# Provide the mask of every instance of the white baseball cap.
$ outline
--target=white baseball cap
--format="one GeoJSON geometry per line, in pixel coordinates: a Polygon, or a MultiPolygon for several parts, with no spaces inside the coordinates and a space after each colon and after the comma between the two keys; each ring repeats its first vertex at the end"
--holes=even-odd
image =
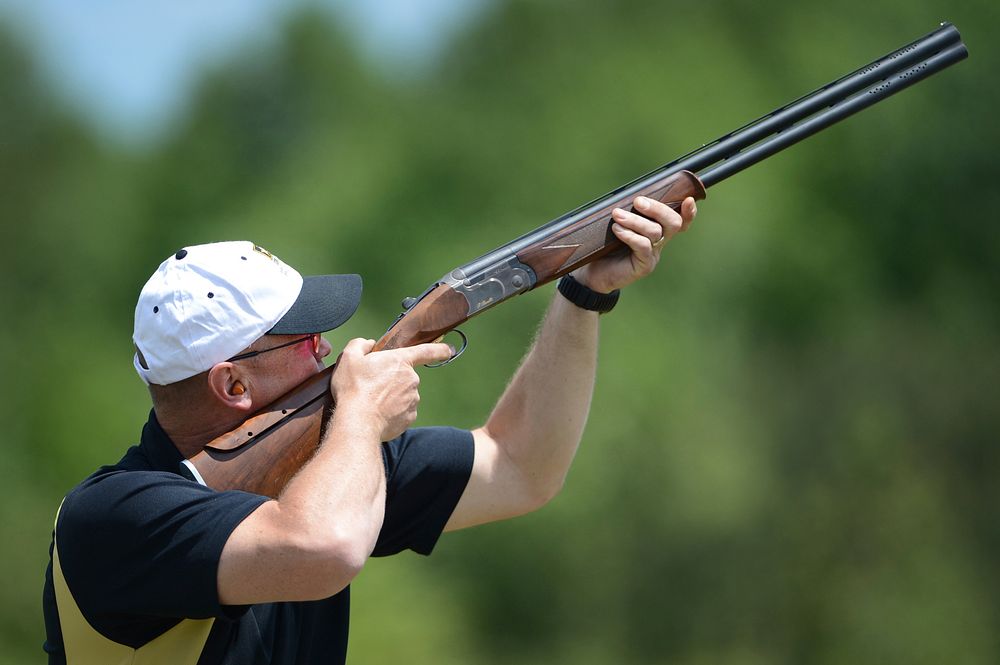
{"type": "Polygon", "coordinates": [[[239,353],[264,334],[304,334],[324,332],[338,327],[352,316],[360,301],[362,286],[359,275],[327,275],[302,277],[298,272],[267,251],[248,241],[232,241],[186,247],[164,261],[143,287],[136,306],[133,340],[138,351],[134,358],[134,367],[147,384],[167,385],[201,373],[239,353]]]}

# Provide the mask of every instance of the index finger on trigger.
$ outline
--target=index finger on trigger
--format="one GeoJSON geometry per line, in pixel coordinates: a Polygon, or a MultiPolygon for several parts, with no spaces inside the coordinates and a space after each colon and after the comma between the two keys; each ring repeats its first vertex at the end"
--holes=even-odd
{"type": "Polygon", "coordinates": [[[450,345],[442,343],[425,343],[399,350],[404,353],[407,360],[411,366],[430,364],[444,361],[450,359],[454,354],[454,350],[450,345]]]}

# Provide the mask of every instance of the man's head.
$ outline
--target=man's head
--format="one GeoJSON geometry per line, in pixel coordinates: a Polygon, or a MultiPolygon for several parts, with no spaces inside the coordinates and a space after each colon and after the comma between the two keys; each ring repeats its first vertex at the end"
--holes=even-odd
{"type": "Polygon", "coordinates": [[[355,312],[361,297],[361,278],[355,275],[302,276],[272,254],[248,241],[235,241],[186,247],[164,261],[143,287],[136,309],[133,340],[137,350],[133,364],[142,379],[156,392],[155,386],[178,385],[221,364],[251,367],[288,354],[308,349],[317,361],[330,350],[317,334],[339,327],[355,312]]]}

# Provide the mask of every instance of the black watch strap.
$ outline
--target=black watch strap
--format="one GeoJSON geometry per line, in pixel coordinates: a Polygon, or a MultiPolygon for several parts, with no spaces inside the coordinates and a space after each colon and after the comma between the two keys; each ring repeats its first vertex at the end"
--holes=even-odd
{"type": "Polygon", "coordinates": [[[558,291],[568,300],[575,305],[584,309],[600,313],[604,313],[612,310],[618,302],[620,295],[620,290],[616,289],[609,293],[601,293],[593,290],[575,280],[570,274],[562,276],[558,283],[558,291]]]}

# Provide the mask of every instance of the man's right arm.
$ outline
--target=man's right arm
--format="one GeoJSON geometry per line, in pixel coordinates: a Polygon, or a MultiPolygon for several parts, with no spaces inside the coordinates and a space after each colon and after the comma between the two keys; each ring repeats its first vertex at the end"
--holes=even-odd
{"type": "Polygon", "coordinates": [[[380,448],[381,442],[399,436],[416,418],[419,379],[412,367],[447,359],[452,351],[444,344],[429,344],[379,353],[369,353],[374,341],[357,339],[346,345],[330,384],[337,405],[314,457],[291,481],[277,500],[265,502],[245,519],[231,534],[222,552],[218,574],[219,602],[229,605],[328,598],[345,587],[357,575],[371,553],[381,528],[385,505],[385,475],[380,448]]]}

